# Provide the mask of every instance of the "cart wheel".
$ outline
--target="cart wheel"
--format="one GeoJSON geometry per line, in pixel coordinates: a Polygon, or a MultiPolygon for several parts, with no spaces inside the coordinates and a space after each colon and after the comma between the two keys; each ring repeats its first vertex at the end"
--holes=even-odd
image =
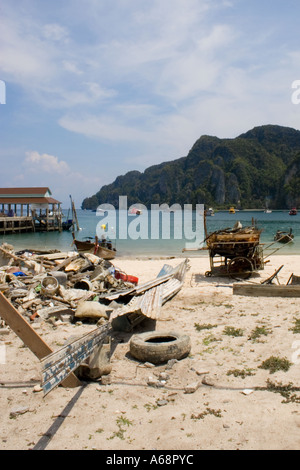
{"type": "Polygon", "coordinates": [[[212,272],[210,271],[206,271],[205,274],[206,277],[211,277],[212,276],[212,272]]]}
{"type": "Polygon", "coordinates": [[[230,277],[234,279],[246,279],[250,278],[253,271],[253,267],[252,263],[248,258],[242,257],[237,257],[232,259],[229,263],[227,267],[227,271],[230,277]]]}

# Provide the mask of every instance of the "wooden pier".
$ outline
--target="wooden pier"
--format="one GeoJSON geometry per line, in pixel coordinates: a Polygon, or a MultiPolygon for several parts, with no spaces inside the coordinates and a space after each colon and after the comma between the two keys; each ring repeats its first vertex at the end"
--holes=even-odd
{"type": "Polygon", "coordinates": [[[32,217],[1,217],[0,215],[0,232],[1,234],[6,233],[12,233],[29,232],[34,231],[34,223],[32,217]]]}
{"type": "Polygon", "coordinates": [[[33,187],[29,188],[0,188],[0,234],[9,233],[35,232],[46,231],[62,231],[62,218],[61,203],[52,197],[49,188],[40,188],[33,187]]]}

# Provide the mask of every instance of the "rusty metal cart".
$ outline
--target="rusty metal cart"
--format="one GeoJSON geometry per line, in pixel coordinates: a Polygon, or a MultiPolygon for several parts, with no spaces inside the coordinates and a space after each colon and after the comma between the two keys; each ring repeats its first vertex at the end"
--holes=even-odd
{"type": "Polygon", "coordinates": [[[253,272],[264,269],[263,252],[262,246],[260,243],[260,237],[261,231],[253,226],[243,228],[241,227],[231,229],[219,230],[208,235],[206,238],[207,249],[209,250],[210,264],[210,270],[205,273],[206,277],[214,275],[220,276],[224,275],[229,276],[235,279],[247,279],[251,276],[253,272]]]}

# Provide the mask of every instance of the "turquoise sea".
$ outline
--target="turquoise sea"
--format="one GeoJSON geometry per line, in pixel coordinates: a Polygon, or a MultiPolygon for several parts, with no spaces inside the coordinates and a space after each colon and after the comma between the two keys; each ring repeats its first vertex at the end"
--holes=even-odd
{"type": "MultiPolygon", "coordinates": [[[[140,216],[128,216],[127,211],[116,211],[114,226],[108,223],[107,234],[113,240],[113,244],[116,248],[118,257],[162,257],[167,256],[184,257],[207,256],[207,251],[196,251],[181,252],[189,241],[184,235],[178,240],[178,231],[175,230],[178,220],[172,212],[167,214],[170,219],[170,237],[165,238],[162,229],[163,224],[159,223],[158,231],[154,230],[150,220],[153,215],[150,210],[140,216]],[[145,234],[145,230],[140,231],[140,236],[145,238],[132,239],[128,234],[133,233],[132,228],[136,227],[135,234],[139,227],[139,222],[141,226],[148,227],[148,234],[145,234]],[[124,238],[124,223],[127,228],[127,238],[124,238]],[[123,228],[123,239],[120,230],[121,223],[123,228]]],[[[290,216],[288,211],[274,211],[268,214],[261,211],[238,211],[234,214],[224,211],[217,211],[213,217],[207,217],[207,228],[208,232],[232,227],[239,220],[244,227],[251,225],[252,219],[256,221],[257,226],[262,229],[261,242],[264,246],[264,255],[273,254],[288,255],[300,254],[300,212],[295,216],[290,216]],[[288,231],[291,227],[294,235],[294,242],[287,245],[282,245],[274,242],[273,237],[277,230],[288,231]]],[[[60,232],[11,234],[1,235],[0,243],[6,242],[12,244],[16,250],[29,249],[55,249],[63,251],[71,251],[75,249],[72,243],[72,235],[70,231],[60,232]]],[[[75,237],[82,240],[86,237],[95,237],[96,227],[101,227],[102,219],[95,212],[77,209],[77,214],[80,230],[75,230],[75,237]]],[[[191,214],[192,228],[195,231],[197,214],[194,210],[191,214]]],[[[203,226],[196,241],[204,241],[203,226]]],[[[64,211],[66,217],[68,211],[64,211]]]]}

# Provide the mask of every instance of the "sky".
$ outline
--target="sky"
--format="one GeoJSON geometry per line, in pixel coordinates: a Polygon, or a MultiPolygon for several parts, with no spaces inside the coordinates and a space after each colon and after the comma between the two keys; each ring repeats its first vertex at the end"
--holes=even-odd
{"type": "Polygon", "coordinates": [[[272,124],[300,129],[300,104],[293,97],[300,84],[300,51],[299,30],[300,2],[296,0],[63,0],[0,0],[0,187],[46,186],[67,210],[71,196],[79,208],[84,198],[94,195],[103,185],[112,183],[116,177],[132,170],[143,171],[150,166],[186,156],[197,139],[204,135],[212,135],[221,138],[234,138],[256,126],[272,124]]]}

